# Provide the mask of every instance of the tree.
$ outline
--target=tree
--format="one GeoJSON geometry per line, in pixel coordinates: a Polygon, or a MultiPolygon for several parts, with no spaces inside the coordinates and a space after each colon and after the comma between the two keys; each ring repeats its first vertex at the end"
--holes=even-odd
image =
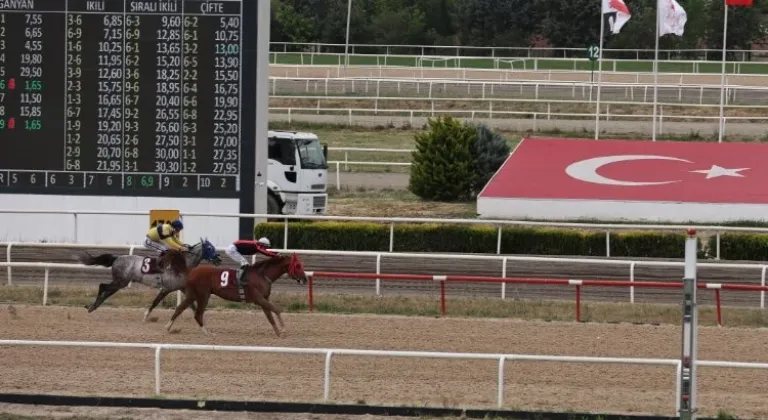
{"type": "Polygon", "coordinates": [[[474,164],[474,172],[475,176],[472,188],[473,195],[477,196],[484,187],[509,156],[511,148],[506,138],[499,133],[491,130],[488,126],[482,124],[475,127],[477,139],[474,144],[472,149],[474,164]]]}
{"type": "Polygon", "coordinates": [[[472,193],[472,187],[475,181],[474,164],[472,149],[476,139],[476,131],[472,126],[463,125],[457,120],[447,116],[428,120],[429,131],[415,134],[416,150],[412,154],[411,174],[409,184],[409,190],[423,199],[441,201],[459,201],[470,200],[472,193]]]}
{"type": "MultiPolygon", "coordinates": [[[[754,42],[765,38],[768,34],[765,19],[768,8],[767,2],[755,1],[752,7],[730,7],[728,20],[727,49],[736,49],[749,50],[754,42]]],[[[722,49],[725,1],[719,0],[708,0],[708,5],[705,16],[707,22],[705,35],[708,47],[714,49],[722,49]]],[[[722,54],[710,54],[709,59],[722,60],[722,54]]],[[[732,60],[743,60],[745,57],[727,57],[732,60]]]]}

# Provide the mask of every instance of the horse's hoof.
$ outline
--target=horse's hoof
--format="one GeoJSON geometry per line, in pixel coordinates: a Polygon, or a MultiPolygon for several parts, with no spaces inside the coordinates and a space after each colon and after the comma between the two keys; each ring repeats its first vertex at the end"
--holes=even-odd
{"type": "Polygon", "coordinates": [[[173,323],[172,321],[169,321],[166,325],[165,327],[167,331],[170,331],[171,327],[172,327],[173,323]]]}

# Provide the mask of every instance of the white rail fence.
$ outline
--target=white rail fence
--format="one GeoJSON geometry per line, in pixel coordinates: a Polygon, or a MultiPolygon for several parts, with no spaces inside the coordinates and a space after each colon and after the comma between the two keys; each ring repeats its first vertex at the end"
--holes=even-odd
{"type": "MultiPolygon", "coordinates": [[[[373,95],[367,97],[353,96],[349,97],[364,99],[387,99],[407,94],[409,98],[446,98],[460,101],[465,98],[496,99],[506,99],[497,95],[528,95],[538,100],[542,91],[550,97],[556,94],[565,98],[588,98],[591,102],[596,94],[597,83],[589,81],[537,81],[519,80],[515,81],[461,80],[418,78],[348,78],[270,77],[270,97],[281,98],[287,93],[292,97],[298,94],[332,96],[340,94],[365,95],[373,95]]],[[[720,98],[720,84],[686,83],[684,75],[680,75],[679,80],[673,83],[658,83],[659,101],[675,98],[680,102],[685,98],[689,100],[698,98],[698,103],[691,101],[691,105],[703,104],[706,99],[719,106],[720,98]]],[[[636,96],[643,98],[642,102],[652,101],[654,85],[650,83],[640,83],[640,74],[633,74],[637,82],[615,82],[605,81],[601,82],[603,99],[617,96],[616,90],[623,91],[623,97],[634,102],[636,96]]],[[[726,103],[735,101],[739,96],[750,95],[755,99],[768,94],[768,87],[739,84],[726,84],[726,103]]]]}
{"type": "MultiPolygon", "coordinates": [[[[270,45],[270,53],[290,53],[294,54],[303,53],[307,54],[342,53],[347,45],[351,52],[375,50],[370,55],[393,55],[392,51],[401,51],[408,50],[412,51],[413,55],[429,57],[427,52],[438,51],[451,52],[442,56],[457,57],[462,56],[462,52],[483,52],[482,56],[486,58],[492,57],[539,58],[546,56],[568,58],[568,54],[582,55],[585,51],[583,47],[558,48],[548,47],[504,47],[482,46],[430,45],[357,44],[311,43],[282,42],[272,41],[270,45]]],[[[722,49],[659,49],[659,56],[660,60],[668,60],[675,56],[696,54],[705,61],[712,57],[721,57],[722,49]]],[[[609,59],[614,54],[635,54],[638,62],[643,54],[647,59],[652,59],[655,49],[614,49],[604,48],[603,53],[605,58],[609,59]]],[[[735,54],[742,61],[750,61],[746,58],[752,56],[768,56],[768,51],[732,49],[726,51],[731,55],[735,54]]]]}
{"type": "MultiPolygon", "coordinates": [[[[270,77],[290,79],[314,78],[321,77],[333,79],[355,78],[363,82],[367,79],[407,79],[415,81],[422,80],[485,81],[490,83],[502,81],[557,82],[585,82],[596,83],[595,73],[588,68],[576,70],[541,69],[536,71],[519,69],[467,68],[445,67],[406,67],[371,65],[323,65],[307,66],[296,64],[273,64],[270,68],[270,77]]],[[[721,74],[719,68],[717,73],[660,72],[658,78],[660,83],[699,84],[703,80],[709,80],[711,84],[720,86],[721,74]]],[[[621,82],[650,83],[655,82],[655,74],[651,71],[610,71],[604,69],[602,83],[621,82]]],[[[726,85],[730,85],[733,80],[738,80],[740,85],[760,87],[765,86],[763,74],[735,74],[726,72],[726,85]]]]}
{"type": "MultiPolygon", "coordinates": [[[[680,374],[682,367],[680,360],[672,359],[564,356],[517,354],[465,353],[414,351],[306,348],[209,345],[143,343],[72,341],[0,340],[0,346],[37,346],[60,347],[154,349],[154,395],[162,395],[162,369],[161,356],[164,351],[191,351],[236,352],[303,355],[324,355],[323,386],[322,401],[326,403],[332,402],[331,398],[332,358],[343,356],[465,360],[490,360],[498,362],[497,381],[497,407],[502,408],[505,403],[505,367],[508,362],[542,362],[588,364],[648,365],[653,366],[674,366],[676,378],[675,391],[669,393],[676,396],[671,404],[678,413],[680,397],[680,374]]],[[[768,363],[731,362],[727,361],[706,361],[696,360],[697,366],[750,369],[768,369],[768,363]]]]}
{"type": "MultiPolygon", "coordinates": [[[[626,259],[605,259],[521,256],[505,256],[462,254],[435,254],[351,251],[337,251],[286,249],[275,249],[276,252],[294,252],[302,255],[325,256],[350,256],[375,258],[375,274],[381,274],[382,257],[390,258],[446,260],[457,261],[489,261],[501,262],[500,277],[507,278],[508,263],[523,262],[539,263],[543,265],[555,263],[566,263],[578,265],[595,265],[624,267],[628,269],[627,280],[631,283],[635,283],[635,272],[638,267],[684,267],[684,262],[668,261],[641,261],[626,259]]],[[[119,250],[127,250],[128,255],[133,255],[137,249],[145,249],[140,245],[58,244],[54,243],[38,244],[25,243],[21,244],[0,243],[0,247],[6,245],[6,262],[0,262],[0,267],[7,267],[7,285],[13,285],[13,268],[40,268],[44,270],[42,304],[47,305],[51,270],[108,270],[107,268],[86,266],[78,264],[69,264],[42,262],[14,262],[11,257],[14,244],[27,247],[76,249],[103,248],[119,250]]],[[[708,268],[759,270],[761,280],[760,285],[765,287],[768,264],[722,263],[697,263],[697,267],[708,268]]],[[[629,286],[629,302],[635,304],[635,286],[629,286]]],[[[760,308],[765,309],[766,292],[760,290],[760,308]]],[[[375,295],[381,295],[381,279],[375,279],[375,295]]],[[[506,282],[500,285],[500,299],[506,299],[506,282]]],[[[179,304],[181,295],[177,293],[177,304],[179,304]]],[[[251,260],[255,262],[255,255],[251,260]]]]}
{"type": "MultiPolygon", "coordinates": [[[[551,106],[574,106],[595,105],[592,100],[542,98],[538,96],[531,98],[487,98],[467,97],[463,98],[447,97],[434,97],[430,98],[411,96],[388,96],[384,97],[370,96],[294,95],[273,95],[270,99],[289,100],[318,101],[318,108],[321,101],[348,102],[369,102],[372,106],[368,110],[374,112],[378,110],[378,103],[390,101],[418,103],[423,106],[412,111],[421,112],[442,112],[452,110],[445,107],[458,101],[474,104],[490,104],[488,109],[483,108],[481,112],[494,112],[493,104],[499,105],[526,104],[532,103],[551,106]]],[[[652,106],[653,90],[644,92],[643,101],[621,101],[611,100],[601,101],[601,106],[652,106]]],[[[690,108],[719,109],[719,103],[714,103],[657,102],[659,106],[671,108],[690,108]]],[[[768,109],[768,104],[729,104],[725,106],[731,110],[768,109]]],[[[696,117],[685,115],[667,115],[666,118],[680,118],[691,119],[696,117]]],[[[760,119],[756,116],[748,118],[760,119]]],[[[532,114],[532,112],[526,112],[523,114],[532,114]]]]}
{"type": "MultiPolygon", "coordinates": [[[[407,109],[340,108],[310,107],[270,107],[270,121],[279,121],[288,123],[299,122],[314,124],[331,124],[351,126],[383,126],[400,124],[410,127],[418,127],[426,123],[426,118],[438,116],[452,116],[457,119],[486,122],[497,128],[521,131],[526,130],[533,131],[559,129],[569,131],[594,130],[595,113],[573,112],[551,112],[551,103],[547,103],[547,111],[504,111],[494,110],[492,102],[487,109],[458,110],[452,109],[419,110],[407,109]]],[[[657,129],[658,134],[672,134],[689,135],[693,132],[715,133],[719,116],[685,115],[665,115],[664,106],[660,106],[657,115],[658,124],[657,129]],[[712,123],[711,130],[699,124],[712,123]]],[[[610,112],[610,103],[601,112],[601,121],[615,121],[619,126],[611,127],[601,126],[601,130],[613,133],[642,133],[645,129],[650,137],[650,123],[653,117],[650,113],[619,114],[610,112]],[[645,128],[642,123],[648,123],[645,128]]],[[[768,121],[768,116],[723,116],[726,124],[731,123],[727,134],[756,136],[765,134],[764,124],[768,121]]]]}
{"type": "MultiPolygon", "coordinates": [[[[523,227],[543,227],[576,229],[605,232],[606,250],[606,257],[611,257],[611,233],[628,230],[678,232],[693,228],[699,232],[716,234],[715,259],[719,260],[721,253],[720,245],[722,233],[768,234],[768,227],[744,227],[713,225],[645,224],[587,223],[489,219],[426,218],[391,217],[333,216],[221,213],[181,212],[181,217],[202,217],[247,218],[256,220],[279,219],[283,221],[283,248],[288,248],[290,220],[338,221],[351,222],[382,223],[389,225],[389,253],[394,250],[396,224],[417,223],[455,225],[470,225],[493,226],[497,231],[496,254],[501,254],[503,228],[512,226],[523,227]]],[[[68,210],[6,209],[0,209],[0,214],[45,215],[71,215],[73,223],[72,227],[74,240],[78,243],[79,218],[83,216],[149,216],[149,211],[68,210]]],[[[45,246],[50,244],[24,242],[23,245],[45,246]]]]}
{"type": "MultiPolygon", "coordinates": [[[[526,57],[451,56],[429,55],[425,56],[397,54],[357,54],[325,53],[294,53],[270,52],[269,64],[296,64],[304,66],[325,65],[353,65],[358,64],[388,67],[455,68],[473,69],[480,68],[530,70],[537,71],[544,69],[560,70],[567,69],[588,68],[590,61],[586,58],[526,57]]],[[[694,74],[716,74],[719,62],[708,62],[700,60],[680,60],[670,59],[660,62],[660,72],[664,71],[663,66],[671,65],[694,74]],[[710,71],[701,71],[705,67],[710,67],[710,71]]],[[[728,61],[728,73],[743,74],[763,74],[768,68],[768,64],[752,61],[728,61]]],[[[604,59],[605,68],[616,70],[620,67],[628,68],[637,67],[641,63],[650,66],[654,60],[618,59],[604,59]]]]}

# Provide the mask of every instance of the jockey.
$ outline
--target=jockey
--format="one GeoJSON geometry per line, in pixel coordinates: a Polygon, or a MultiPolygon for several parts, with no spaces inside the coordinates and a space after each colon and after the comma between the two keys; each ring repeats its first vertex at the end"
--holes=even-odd
{"type": "Polygon", "coordinates": [[[170,223],[159,224],[153,227],[147,232],[144,244],[145,247],[158,251],[162,255],[167,249],[175,249],[182,250],[187,249],[186,245],[181,242],[178,237],[179,232],[183,230],[184,226],[180,220],[175,220],[170,223]]]}
{"type": "Polygon", "coordinates": [[[238,281],[240,285],[245,284],[246,277],[249,264],[248,260],[243,255],[252,255],[259,253],[268,257],[274,257],[279,255],[266,249],[272,246],[268,238],[262,236],[258,241],[246,240],[238,240],[229,245],[226,249],[225,252],[228,256],[240,264],[240,268],[238,274],[238,281]]]}

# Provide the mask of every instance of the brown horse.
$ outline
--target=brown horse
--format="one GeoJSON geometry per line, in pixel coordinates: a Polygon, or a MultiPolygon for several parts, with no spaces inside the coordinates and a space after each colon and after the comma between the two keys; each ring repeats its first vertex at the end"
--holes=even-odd
{"type": "MultiPolygon", "coordinates": [[[[177,317],[195,301],[197,305],[194,317],[201,329],[206,335],[210,335],[209,331],[204,327],[203,316],[211,294],[229,301],[240,302],[240,296],[237,284],[237,270],[219,268],[212,266],[198,266],[188,271],[182,254],[174,251],[167,251],[163,258],[170,264],[171,269],[181,274],[186,272],[185,291],[185,299],[176,309],[165,329],[170,330],[177,317]]],[[[261,307],[270,323],[279,337],[284,326],[281,316],[282,309],[269,301],[273,282],[286,273],[300,284],[308,282],[302,262],[295,253],[289,256],[285,255],[276,256],[249,266],[247,278],[244,288],[245,302],[253,303],[261,307]],[[276,325],[272,313],[276,314],[279,321],[280,327],[276,325]]]]}

